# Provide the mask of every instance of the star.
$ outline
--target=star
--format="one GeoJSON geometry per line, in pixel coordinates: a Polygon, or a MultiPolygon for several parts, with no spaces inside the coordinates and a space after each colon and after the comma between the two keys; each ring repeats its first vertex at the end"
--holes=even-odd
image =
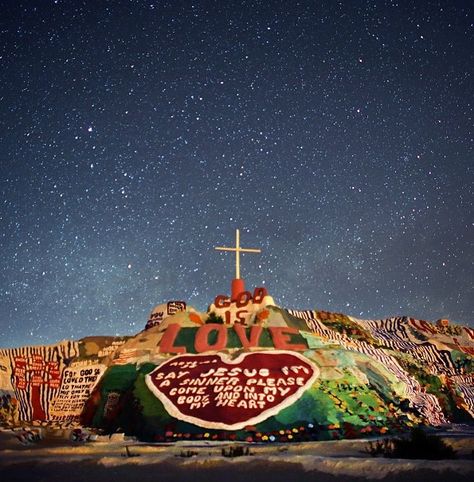
{"type": "Polygon", "coordinates": [[[472,29],[468,7],[414,2],[400,10],[391,1],[333,3],[322,9],[307,1],[292,4],[250,1],[233,5],[226,2],[185,4],[118,2],[108,4],[44,2],[32,9],[13,2],[5,21],[0,76],[2,87],[0,114],[5,127],[0,148],[1,160],[0,305],[2,346],[43,343],[98,334],[134,334],[145,324],[152,307],[177,298],[204,312],[217,294],[228,293],[233,267],[212,248],[226,245],[239,228],[245,245],[262,247],[258,260],[242,254],[243,276],[249,289],[264,285],[277,303],[286,308],[327,310],[372,319],[401,315],[434,321],[443,318],[473,327],[472,264],[472,109],[470,95],[472,29]]]}

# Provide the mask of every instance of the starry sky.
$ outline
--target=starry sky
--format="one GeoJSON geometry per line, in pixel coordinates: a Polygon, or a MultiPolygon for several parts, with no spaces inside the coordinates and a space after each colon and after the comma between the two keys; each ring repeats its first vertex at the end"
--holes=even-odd
{"type": "Polygon", "coordinates": [[[431,321],[446,317],[457,323],[474,326],[473,119],[473,7],[468,1],[304,0],[298,1],[84,0],[3,0],[0,21],[0,253],[0,347],[41,344],[93,335],[130,335],[142,330],[153,305],[180,298],[203,312],[218,293],[229,293],[234,270],[234,255],[213,250],[215,246],[233,246],[236,228],[240,228],[242,246],[262,249],[262,254],[242,255],[242,274],[249,289],[265,285],[278,304],[285,308],[330,310],[370,319],[407,315],[431,321]]]}

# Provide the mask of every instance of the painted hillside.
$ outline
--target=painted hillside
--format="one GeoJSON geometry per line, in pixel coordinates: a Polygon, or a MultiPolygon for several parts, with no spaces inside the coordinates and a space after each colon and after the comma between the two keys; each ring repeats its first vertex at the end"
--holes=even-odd
{"type": "Polygon", "coordinates": [[[207,312],[198,312],[183,302],[173,302],[154,308],[145,330],[132,337],[92,337],[45,346],[33,346],[0,350],[0,424],[9,427],[32,424],[56,427],[88,427],[103,433],[125,432],[146,441],[175,441],[184,439],[239,440],[263,442],[340,439],[399,433],[421,424],[435,427],[449,423],[471,423],[474,416],[474,330],[442,321],[436,324],[405,317],[376,320],[360,320],[343,314],[320,311],[298,311],[277,307],[265,291],[238,300],[223,302],[217,298],[207,312]]]}

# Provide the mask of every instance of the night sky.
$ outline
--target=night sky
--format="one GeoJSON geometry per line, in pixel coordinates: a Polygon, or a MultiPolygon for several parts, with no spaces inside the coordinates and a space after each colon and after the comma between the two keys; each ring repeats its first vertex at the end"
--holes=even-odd
{"type": "Polygon", "coordinates": [[[457,323],[474,325],[473,120],[473,4],[468,1],[186,1],[88,1],[0,1],[0,187],[0,347],[50,343],[92,335],[135,334],[143,328],[153,305],[180,298],[203,312],[217,294],[230,292],[234,255],[213,250],[216,245],[233,246],[236,228],[240,228],[242,246],[262,249],[262,253],[242,256],[242,274],[249,288],[265,285],[277,303],[284,308],[329,310],[372,319],[406,315],[431,321],[446,317],[457,323]]]}

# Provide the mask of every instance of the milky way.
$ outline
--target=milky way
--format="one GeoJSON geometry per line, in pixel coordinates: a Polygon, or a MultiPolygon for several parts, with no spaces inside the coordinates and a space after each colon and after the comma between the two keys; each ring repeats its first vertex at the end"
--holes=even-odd
{"type": "Polygon", "coordinates": [[[364,319],[406,315],[433,321],[443,317],[472,326],[474,307],[473,270],[473,166],[472,79],[473,11],[471,2],[457,1],[153,1],[2,1],[0,37],[0,152],[1,174],[0,345],[5,346],[46,343],[97,334],[134,334],[143,328],[152,306],[169,299],[181,299],[204,311],[218,293],[228,293],[233,271],[233,255],[213,250],[215,246],[233,244],[235,229],[240,227],[242,245],[262,249],[262,254],[242,255],[242,274],[249,288],[265,285],[278,304],[288,308],[339,311],[364,319]]]}

